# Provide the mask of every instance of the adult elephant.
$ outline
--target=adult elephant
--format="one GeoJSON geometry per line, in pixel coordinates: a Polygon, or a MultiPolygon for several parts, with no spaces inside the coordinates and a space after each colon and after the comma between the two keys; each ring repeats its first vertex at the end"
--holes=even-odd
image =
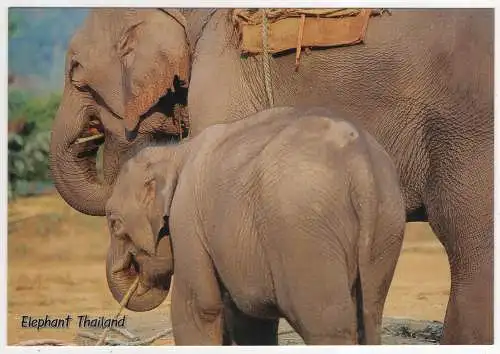
{"type": "Polygon", "coordinates": [[[176,108],[185,106],[187,93],[184,83],[188,81],[189,67],[188,45],[178,39],[184,37],[184,18],[180,12],[173,10],[166,12],[150,9],[103,9],[92,10],[82,26],[74,35],[70,42],[66,57],[64,90],[60,106],[54,121],[51,143],[50,168],[57,190],[68,204],[77,210],[90,215],[104,215],[104,205],[111,192],[111,187],[122,161],[138,147],[152,142],[178,136],[180,131],[177,123],[182,119],[182,110],[176,108]],[[119,118],[124,116],[124,86],[129,95],[140,89],[142,94],[139,100],[133,100],[132,104],[143,110],[141,127],[135,132],[134,141],[129,140],[130,136],[126,136],[119,118]],[[103,168],[104,182],[97,179],[96,158],[97,149],[103,141],[91,140],[84,142],[80,139],[86,134],[92,121],[101,122],[97,126],[104,135],[103,153],[103,168]],[[152,68],[148,59],[153,49],[156,55],[161,56],[163,65],[152,68]],[[175,82],[169,79],[176,73],[175,82]],[[151,78],[143,85],[145,77],[151,78]],[[169,77],[168,82],[161,77],[169,77]]]}
{"type": "MultiPolygon", "coordinates": [[[[428,221],[447,251],[451,273],[451,286],[442,344],[488,344],[493,342],[493,25],[493,10],[458,10],[393,11],[392,15],[371,18],[363,45],[316,51],[302,57],[299,72],[294,72],[294,55],[275,56],[270,63],[272,88],[276,105],[308,105],[341,106],[355,117],[363,117],[361,123],[384,147],[393,158],[398,169],[405,200],[408,221],[428,221]]],[[[188,105],[192,135],[196,135],[206,127],[226,119],[236,120],[263,109],[268,103],[263,77],[261,56],[241,58],[229,10],[184,10],[185,25],[173,16],[163,17],[173,27],[162,35],[161,44],[149,42],[148,22],[136,23],[124,29],[125,37],[121,42],[106,43],[109,51],[119,51],[123,42],[128,43],[127,58],[107,61],[109,72],[121,72],[106,90],[99,91],[88,85],[106,108],[113,107],[106,95],[114,94],[123,99],[115,102],[114,116],[102,121],[105,127],[123,127],[108,129],[105,144],[117,140],[128,146],[144,139],[143,128],[148,125],[147,106],[137,102],[156,102],[165,92],[152,96],[146,88],[155,83],[161,86],[170,84],[185,72],[174,68],[191,55],[188,105]],[[177,56],[165,55],[167,44],[177,43],[177,56]]],[[[85,184],[74,186],[59,162],[72,153],[62,143],[53,142],[52,169],[58,190],[71,205],[79,204],[81,211],[85,211],[85,193],[93,192],[94,180],[82,164],[77,166],[85,184]],[[80,189],[74,194],[62,192],[80,189]]],[[[109,24],[99,23],[94,27],[84,26],[77,36],[96,39],[109,24]]],[[[92,200],[93,213],[102,215],[106,193],[92,200]]],[[[56,119],[54,133],[63,134],[65,127],[60,113],[56,119]]],[[[112,184],[119,163],[114,163],[108,172],[107,183],[112,184]]],[[[65,95],[76,85],[70,80],[66,80],[65,95]]],[[[89,72],[97,58],[88,58],[89,72]]],[[[123,150],[111,149],[115,156],[121,156],[123,150]]],[[[92,46],[79,42],[81,51],[92,46]]],[[[65,123],[74,127],[74,118],[65,123]]],[[[65,111],[65,100],[60,111],[65,111]]],[[[97,12],[89,17],[98,18],[97,12]]]]}

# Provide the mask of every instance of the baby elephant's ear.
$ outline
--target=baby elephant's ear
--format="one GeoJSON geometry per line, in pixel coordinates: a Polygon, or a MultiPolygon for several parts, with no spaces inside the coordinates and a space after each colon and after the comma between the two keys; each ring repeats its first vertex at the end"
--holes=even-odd
{"type": "Polygon", "coordinates": [[[162,199],[164,203],[164,216],[170,216],[170,210],[175,191],[177,186],[178,180],[178,174],[176,170],[172,169],[161,171],[155,171],[154,178],[157,182],[158,186],[157,190],[159,194],[157,197],[162,199]]]}

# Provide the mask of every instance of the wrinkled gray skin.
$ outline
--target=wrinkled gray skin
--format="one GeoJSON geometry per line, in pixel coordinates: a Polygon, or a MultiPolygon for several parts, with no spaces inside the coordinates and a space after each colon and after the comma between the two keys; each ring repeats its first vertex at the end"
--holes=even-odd
{"type": "MultiPolygon", "coordinates": [[[[294,71],[294,55],[280,55],[271,60],[273,91],[276,105],[311,104],[346,108],[377,139],[393,159],[400,175],[408,221],[428,221],[448,253],[451,275],[451,288],[444,326],[443,344],[490,344],[493,340],[493,21],[493,9],[447,9],[443,10],[394,10],[390,16],[371,18],[364,45],[314,51],[309,55],[302,55],[299,71],[294,71]]],[[[171,73],[165,66],[186,57],[186,45],[194,53],[190,62],[189,107],[191,133],[194,137],[207,126],[230,119],[239,119],[265,108],[267,103],[264,85],[261,57],[241,59],[227,15],[227,10],[222,9],[213,13],[204,9],[183,11],[187,21],[186,33],[180,23],[165,15],[162,24],[156,26],[159,37],[132,32],[131,51],[139,53],[126,67],[141,68],[142,76],[119,75],[122,62],[116,57],[100,63],[100,55],[89,55],[82,61],[88,72],[108,79],[113,71],[119,76],[107,81],[109,88],[100,90],[99,98],[113,108],[111,93],[118,93],[123,103],[139,97],[140,89],[123,92],[127,86],[154,77],[154,82],[172,82],[174,78],[153,74],[160,68],[171,73]],[[177,58],[166,54],[168,46],[179,49],[177,58]],[[154,43],[149,42],[150,38],[160,38],[154,43]]],[[[95,183],[90,166],[73,164],[73,146],[54,140],[52,147],[52,172],[56,178],[56,186],[66,200],[80,211],[102,215],[109,188],[95,183]]],[[[140,131],[147,126],[147,118],[137,123],[138,115],[122,113],[113,116],[99,105],[102,122],[107,129],[106,142],[110,156],[120,157],[130,146],[152,134],[140,131]],[[124,126],[133,131],[134,124],[138,132],[137,141],[125,139],[124,126]]],[[[94,26],[84,26],[74,38],[84,38],[71,44],[72,51],[87,52],[96,45],[103,49],[100,53],[116,53],[116,42],[106,34],[110,19],[98,14],[103,10],[93,10],[94,26]]],[[[61,137],[68,130],[73,137],[78,131],[74,126],[86,101],[69,105],[74,86],[67,80],[62,106],[54,127],[54,134],[61,137]]],[[[106,183],[113,184],[119,163],[108,164],[106,183]]],[[[161,131],[159,122],[153,126],[161,131]]]]}
{"type": "Polygon", "coordinates": [[[130,300],[128,307],[137,310],[147,310],[159,305],[167,294],[170,276],[175,268],[175,285],[172,296],[172,320],[175,342],[179,345],[219,345],[223,343],[224,319],[237,324],[231,327],[233,337],[241,343],[264,344],[276,343],[278,318],[285,317],[307,344],[380,344],[380,329],[384,304],[401,249],[405,223],[404,205],[396,170],[389,156],[370,135],[339,115],[322,108],[299,109],[288,107],[280,107],[261,112],[238,122],[212,126],[188,142],[177,145],[146,148],[124,166],[106,207],[111,233],[111,243],[107,267],[109,287],[118,302],[139,272],[139,294],[130,300]],[[168,237],[157,238],[165,218],[169,219],[171,250],[168,237]],[[132,258],[138,263],[134,271],[130,272],[132,258]],[[230,314],[224,314],[224,301],[230,314]]]}

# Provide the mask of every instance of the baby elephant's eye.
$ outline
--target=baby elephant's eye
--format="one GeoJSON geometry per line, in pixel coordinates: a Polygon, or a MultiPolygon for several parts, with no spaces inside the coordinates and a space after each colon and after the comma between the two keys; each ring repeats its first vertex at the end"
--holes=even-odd
{"type": "Polygon", "coordinates": [[[109,225],[110,229],[113,235],[114,236],[118,238],[125,238],[126,236],[125,230],[123,226],[123,223],[118,219],[111,219],[109,225]]]}

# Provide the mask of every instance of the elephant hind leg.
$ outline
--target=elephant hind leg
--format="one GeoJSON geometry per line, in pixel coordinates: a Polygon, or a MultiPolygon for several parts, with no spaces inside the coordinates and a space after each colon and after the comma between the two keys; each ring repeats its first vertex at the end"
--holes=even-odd
{"type": "Polygon", "coordinates": [[[357,343],[356,336],[356,313],[355,306],[350,297],[343,297],[344,301],[340,300],[339,294],[332,294],[332,299],[335,295],[335,302],[325,308],[319,308],[319,311],[312,316],[302,317],[297,331],[302,337],[306,345],[353,345],[357,343]]]}
{"type": "MultiPolygon", "coordinates": [[[[307,345],[356,345],[356,305],[351,292],[346,272],[339,270],[342,275],[336,275],[332,280],[332,275],[327,276],[309,277],[311,279],[297,279],[297,285],[290,288],[294,295],[290,304],[281,307],[285,318],[302,338],[307,345]],[[310,284],[318,281],[322,279],[321,288],[317,284],[310,284]]],[[[330,267],[324,268],[329,271],[336,268],[330,267]]]]}

